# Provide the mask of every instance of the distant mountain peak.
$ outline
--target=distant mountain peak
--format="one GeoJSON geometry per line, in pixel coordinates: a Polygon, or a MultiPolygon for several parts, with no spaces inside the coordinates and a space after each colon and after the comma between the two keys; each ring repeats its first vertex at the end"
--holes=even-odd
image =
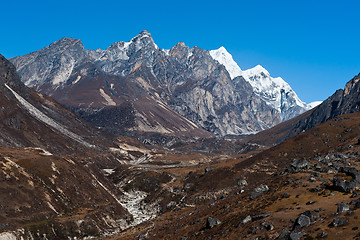
{"type": "Polygon", "coordinates": [[[155,43],[153,39],[151,34],[146,30],[144,30],[141,32],[136,36],[130,40],[130,43],[134,43],[138,45],[140,44],[141,45],[145,43],[147,43],[153,45],[157,50],[158,48],[158,47],[155,43]]]}
{"type": "Polygon", "coordinates": [[[259,74],[264,73],[266,75],[270,76],[269,72],[262,66],[261,65],[257,65],[253,68],[246,71],[248,71],[252,73],[253,74],[259,74]]]}
{"type": "Polygon", "coordinates": [[[229,74],[232,79],[242,74],[242,70],[241,69],[238,65],[233,59],[232,55],[222,46],[219,49],[215,50],[211,50],[210,53],[213,59],[217,60],[220,64],[224,65],[229,74]]]}
{"type": "Polygon", "coordinates": [[[24,86],[16,72],[16,69],[13,64],[0,54],[0,88],[3,88],[6,84],[14,89],[19,92],[24,89],[24,86]]]}
{"type": "Polygon", "coordinates": [[[296,94],[291,88],[289,84],[280,77],[275,78],[271,77],[269,72],[265,68],[260,65],[258,65],[253,68],[246,70],[241,70],[237,63],[233,60],[232,56],[223,46],[218,49],[209,51],[211,56],[226,68],[232,79],[233,79],[239,76],[243,77],[252,87],[255,93],[270,106],[276,109],[281,115],[282,120],[287,120],[311,108],[310,106],[300,100],[296,94]]]}
{"type": "Polygon", "coordinates": [[[51,44],[50,45],[49,47],[66,46],[70,46],[78,44],[80,44],[82,47],[83,45],[80,39],[77,39],[64,37],[60,39],[51,44]]]}

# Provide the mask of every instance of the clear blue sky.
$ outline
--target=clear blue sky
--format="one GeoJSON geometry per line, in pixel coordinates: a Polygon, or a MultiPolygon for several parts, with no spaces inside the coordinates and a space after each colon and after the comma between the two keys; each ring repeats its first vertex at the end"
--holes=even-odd
{"type": "Polygon", "coordinates": [[[310,1],[306,0],[298,1],[255,0],[241,1],[198,1],[194,0],[172,1],[118,1],[114,0],[88,1],[65,0],[61,1],[1,1],[1,20],[0,53],[9,58],[38,50],[65,36],[79,38],[88,49],[106,48],[116,41],[127,41],[145,29],[149,31],[160,48],[170,48],[181,40],[191,47],[196,46],[210,50],[224,46],[233,56],[242,69],[247,69],[259,64],[263,66],[275,77],[280,76],[292,86],[302,100],[308,102],[325,99],[338,89],[343,88],[346,82],[360,72],[360,1],[310,1]]]}

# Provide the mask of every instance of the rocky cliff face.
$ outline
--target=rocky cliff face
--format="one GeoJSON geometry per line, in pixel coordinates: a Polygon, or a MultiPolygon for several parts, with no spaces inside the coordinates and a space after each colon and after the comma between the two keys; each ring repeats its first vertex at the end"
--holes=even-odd
{"type": "Polygon", "coordinates": [[[112,145],[113,136],[105,134],[87,123],[66,109],[49,97],[38,93],[27,87],[22,83],[13,64],[0,55],[0,146],[15,147],[13,146],[21,147],[25,146],[30,147],[40,147],[48,150],[54,153],[71,153],[76,149],[77,152],[88,152],[94,150],[106,149],[112,145]]]}
{"type": "Polygon", "coordinates": [[[347,83],[344,89],[339,89],[330,97],[317,107],[314,110],[311,115],[307,118],[302,120],[297,124],[297,128],[302,131],[307,130],[322,123],[335,117],[343,114],[359,112],[360,110],[360,82],[360,73],[347,83]]]}
{"type": "Polygon", "coordinates": [[[271,127],[281,121],[279,111],[261,99],[245,78],[231,78],[226,68],[211,56],[210,52],[196,47],[190,49],[183,43],[179,43],[170,50],[163,50],[156,45],[148,32],[144,31],[128,42],[117,42],[104,50],[86,50],[79,40],[64,38],[39,51],[11,59],[15,65],[22,80],[29,86],[41,92],[49,95],[75,112],[79,113],[97,126],[101,125],[99,114],[105,109],[113,109],[122,115],[120,119],[128,118],[128,121],[121,121],[108,113],[107,124],[104,128],[124,135],[124,131],[137,132],[151,132],[179,136],[205,137],[211,135],[209,132],[219,136],[230,134],[249,134],[271,127]]]}
{"type": "MultiPolygon", "coordinates": [[[[311,110],[289,121],[284,122],[272,128],[250,137],[247,141],[265,145],[275,145],[300,133],[310,129],[343,114],[360,112],[360,73],[347,83],[344,89],[337,90],[333,95],[311,110]]],[[[353,130],[345,130],[349,132],[353,130]]]]}

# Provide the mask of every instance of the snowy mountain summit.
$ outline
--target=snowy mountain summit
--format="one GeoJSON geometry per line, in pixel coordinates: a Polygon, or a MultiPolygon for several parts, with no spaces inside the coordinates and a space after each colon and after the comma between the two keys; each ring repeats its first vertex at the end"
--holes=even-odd
{"type": "Polygon", "coordinates": [[[238,76],[241,76],[242,72],[241,68],[238,65],[233,59],[232,56],[224,47],[220,47],[219,49],[210,51],[210,55],[221,64],[224,65],[229,74],[232,79],[238,76]]]}
{"type": "Polygon", "coordinates": [[[230,76],[233,80],[237,77],[241,77],[251,85],[256,95],[257,95],[270,106],[279,111],[282,120],[284,121],[292,118],[320,104],[322,102],[316,102],[308,104],[301,101],[297,95],[292,89],[288,83],[284,81],[281,77],[273,78],[266,69],[259,65],[258,65],[253,68],[243,71],[233,59],[231,54],[223,47],[218,48],[220,49],[210,51],[210,55],[221,64],[224,65],[230,76]]]}

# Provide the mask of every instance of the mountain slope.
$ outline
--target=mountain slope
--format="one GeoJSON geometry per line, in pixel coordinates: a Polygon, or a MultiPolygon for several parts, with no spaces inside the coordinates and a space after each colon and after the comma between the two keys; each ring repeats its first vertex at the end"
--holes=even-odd
{"type": "Polygon", "coordinates": [[[219,136],[230,134],[247,134],[257,132],[270,127],[280,122],[280,117],[278,112],[254,94],[251,86],[241,79],[234,82],[225,68],[210,56],[210,52],[196,47],[190,49],[183,43],[179,43],[170,50],[162,50],[155,44],[150,33],[144,31],[128,42],[117,42],[104,50],[86,50],[79,40],[64,38],[39,51],[11,59],[23,80],[28,86],[50,96],[99,127],[102,123],[96,120],[101,110],[111,111],[110,108],[122,113],[122,119],[129,118],[124,121],[113,119],[104,128],[111,132],[122,133],[152,132],[175,136],[210,137],[209,132],[219,136]]]}
{"type": "Polygon", "coordinates": [[[221,64],[225,66],[231,77],[233,80],[237,77],[241,77],[251,85],[256,95],[258,96],[270,106],[279,112],[282,120],[285,121],[294,117],[312,108],[317,103],[306,104],[300,100],[296,94],[286,82],[281,77],[275,78],[271,77],[268,71],[259,65],[251,69],[249,69],[244,71],[243,72],[224,47],[220,47],[219,49],[210,51],[211,56],[221,64]]]}
{"type": "Polygon", "coordinates": [[[64,109],[51,99],[35,92],[23,85],[16,73],[15,67],[0,54],[0,93],[1,91],[0,102],[1,109],[0,116],[1,116],[0,127],[2,130],[0,134],[0,141],[2,146],[32,146],[41,147],[53,151],[70,151],[76,147],[85,151],[93,149],[97,146],[101,148],[110,142],[99,136],[101,136],[98,132],[70,112],[64,109]]]}
{"type": "Polygon", "coordinates": [[[280,124],[270,129],[266,130],[248,138],[247,141],[256,142],[260,144],[271,145],[275,145],[302,132],[310,129],[333,118],[343,114],[359,112],[360,106],[360,98],[359,94],[360,90],[360,82],[359,84],[360,73],[347,83],[344,89],[339,89],[331,96],[316,107],[309,111],[295,118],[280,124]]]}
{"type": "Polygon", "coordinates": [[[143,169],[142,162],[150,160],[153,156],[152,152],[133,139],[110,135],[99,131],[59,105],[53,100],[26,87],[20,80],[12,64],[0,55],[0,207],[0,239],[60,239],[97,238],[114,234],[153,218],[165,210],[168,203],[179,198],[179,194],[169,193],[165,184],[172,180],[171,175],[160,172],[156,169],[143,169]],[[117,179],[109,177],[115,170],[122,171],[117,179]],[[128,183],[142,183],[139,188],[128,183]]]}

